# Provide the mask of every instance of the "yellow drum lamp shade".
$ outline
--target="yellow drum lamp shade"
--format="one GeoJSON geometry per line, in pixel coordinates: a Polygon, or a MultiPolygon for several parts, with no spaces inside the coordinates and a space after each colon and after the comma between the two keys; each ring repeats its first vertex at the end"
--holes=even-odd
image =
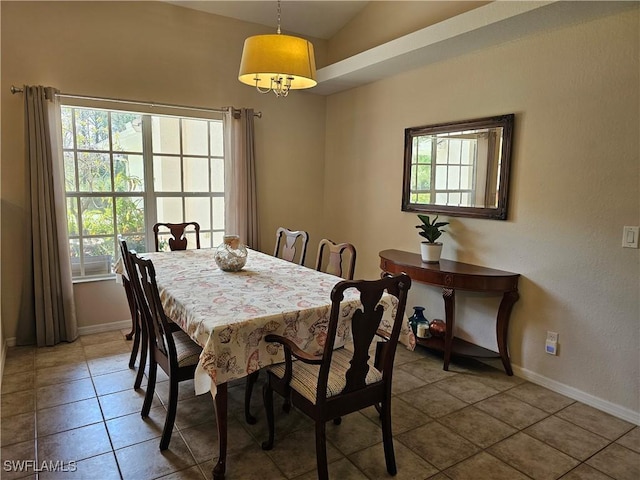
{"type": "Polygon", "coordinates": [[[316,69],[313,44],[302,38],[281,34],[269,34],[249,37],[245,40],[238,79],[243,83],[263,89],[270,89],[274,82],[290,84],[287,89],[304,89],[313,87],[317,84],[316,77],[316,69]]]}

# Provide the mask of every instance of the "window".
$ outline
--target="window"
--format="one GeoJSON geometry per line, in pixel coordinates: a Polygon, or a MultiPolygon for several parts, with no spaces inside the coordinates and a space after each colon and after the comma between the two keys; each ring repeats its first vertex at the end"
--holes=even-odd
{"type": "MultiPolygon", "coordinates": [[[[63,147],[68,226],[73,279],[109,276],[112,262],[116,257],[118,235],[122,236],[131,248],[143,253],[154,249],[152,226],[158,221],[176,223],[196,220],[201,226],[201,244],[206,248],[221,243],[224,230],[224,173],[223,126],[221,120],[144,114],[131,112],[63,106],[62,113],[63,147]]],[[[160,237],[161,245],[166,246],[166,238],[160,237]]]]}

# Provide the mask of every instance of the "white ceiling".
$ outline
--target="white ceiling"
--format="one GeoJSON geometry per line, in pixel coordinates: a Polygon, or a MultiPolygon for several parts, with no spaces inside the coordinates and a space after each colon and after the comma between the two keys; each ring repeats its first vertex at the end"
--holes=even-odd
{"type": "MultiPolygon", "coordinates": [[[[365,7],[368,2],[364,0],[348,1],[332,1],[307,0],[303,1],[281,1],[281,28],[283,33],[295,33],[300,35],[324,39],[329,39],[334,35],[350,20],[365,7]]],[[[236,19],[272,27],[275,33],[277,26],[277,0],[248,0],[220,1],[216,0],[200,1],[174,0],[166,2],[189,8],[236,19]]]]}

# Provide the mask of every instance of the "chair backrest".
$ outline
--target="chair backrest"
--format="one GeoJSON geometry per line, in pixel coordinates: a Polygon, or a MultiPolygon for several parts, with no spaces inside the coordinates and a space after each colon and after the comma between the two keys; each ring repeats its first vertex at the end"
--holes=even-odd
{"type": "Polygon", "coordinates": [[[316,270],[335,275],[349,280],[353,280],[356,258],[356,251],[354,246],[349,243],[343,243],[337,244],[327,239],[323,239],[319,242],[316,264],[316,270]],[[345,268],[343,265],[346,256],[348,261],[345,268]],[[344,254],[348,252],[348,256],[344,254]]]}
{"type": "Polygon", "coordinates": [[[151,260],[141,258],[132,251],[127,251],[126,257],[132,273],[130,280],[136,301],[149,337],[151,346],[158,362],[165,368],[172,368],[177,367],[177,353],[171,330],[170,322],[166,316],[160,298],[156,278],[155,269],[151,260]]]}
{"type": "Polygon", "coordinates": [[[278,227],[276,234],[276,244],[274,252],[274,256],[303,266],[305,258],[308,240],[309,237],[307,232],[303,231],[292,231],[282,227],[278,227]],[[296,262],[296,255],[299,254],[298,260],[296,262]]]}
{"type": "Polygon", "coordinates": [[[168,240],[168,244],[171,251],[180,250],[187,250],[188,242],[185,232],[189,227],[193,227],[195,234],[196,248],[200,250],[200,225],[196,222],[186,222],[184,223],[156,223],[153,228],[155,239],[155,250],[160,252],[160,240],[161,230],[169,229],[168,233],[172,236],[168,240]]]}
{"type": "Polygon", "coordinates": [[[364,388],[369,367],[369,348],[383,321],[384,308],[379,303],[385,291],[397,299],[397,307],[389,306],[393,315],[390,334],[381,352],[382,356],[376,364],[382,374],[383,381],[388,382],[389,395],[391,386],[391,377],[395,352],[403,322],[408,292],[411,285],[411,278],[403,273],[393,276],[386,276],[378,280],[347,280],[339,282],[333,289],[331,295],[332,302],[326,341],[323,353],[323,359],[318,376],[317,395],[317,402],[322,404],[326,399],[327,385],[337,329],[341,314],[341,304],[346,289],[354,288],[359,291],[362,307],[357,309],[352,317],[351,324],[353,339],[353,354],[345,377],[346,383],[341,395],[355,392],[364,388]]]}

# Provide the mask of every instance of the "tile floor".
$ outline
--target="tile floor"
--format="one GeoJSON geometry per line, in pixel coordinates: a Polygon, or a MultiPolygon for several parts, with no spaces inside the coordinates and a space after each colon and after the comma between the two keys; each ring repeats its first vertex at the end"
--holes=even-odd
{"type": "MultiPolygon", "coordinates": [[[[13,347],[8,350],[2,383],[1,412],[1,478],[76,479],[210,479],[217,445],[213,405],[210,395],[194,396],[192,382],[183,382],[176,424],[169,449],[161,454],[158,448],[168,391],[166,376],[161,378],[150,417],[144,422],[139,415],[145,388],[133,391],[134,372],[127,367],[131,342],[125,340],[121,331],[84,336],[73,343],[49,348],[13,347]],[[32,465],[21,473],[15,460],[33,460],[41,472],[36,474],[32,465]],[[75,472],[46,471],[56,465],[70,471],[69,461],[75,461],[75,472]]],[[[421,348],[413,353],[399,347],[394,378],[393,425],[398,479],[470,480],[477,479],[605,479],[636,480],[640,479],[640,428],[626,422],[488,366],[469,360],[455,363],[449,372],[442,371],[442,358],[421,348]]],[[[269,452],[261,451],[260,444],[266,437],[266,425],[259,387],[254,395],[253,412],[259,416],[257,425],[247,425],[243,419],[244,381],[230,385],[229,447],[227,479],[316,479],[313,423],[294,410],[288,415],[278,411],[275,448],[269,452]]],[[[341,425],[327,424],[329,473],[335,479],[376,479],[389,477],[385,468],[379,423],[374,408],[345,417],[341,425]]]]}

